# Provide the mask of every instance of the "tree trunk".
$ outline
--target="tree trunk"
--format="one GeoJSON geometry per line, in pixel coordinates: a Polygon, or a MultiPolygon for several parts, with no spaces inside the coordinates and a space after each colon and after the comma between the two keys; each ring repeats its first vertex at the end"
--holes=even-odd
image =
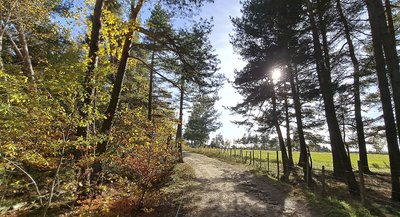
{"type": "Polygon", "coordinates": [[[339,96],[340,100],[340,110],[342,123],[343,141],[344,145],[345,145],[347,157],[349,160],[351,165],[351,159],[349,145],[346,141],[346,114],[347,112],[344,98],[346,97],[342,96],[339,96]]]}
{"type": "MultiPolygon", "coordinates": [[[[130,48],[132,43],[132,38],[135,28],[132,26],[130,26],[127,34],[126,34],[119,63],[117,71],[116,78],[115,82],[114,82],[110,100],[107,108],[105,114],[105,119],[103,122],[100,132],[102,134],[108,136],[110,133],[112,126],[117,110],[119,103],[120,96],[123,84],[126,68],[128,61],[130,48]]],[[[131,10],[130,21],[131,25],[136,22],[138,14],[141,9],[144,0],[139,0],[138,4],[131,3],[131,10]]],[[[95,150],[96,150],[95,154],[98,156],[106,152],[108,141],[108,137],[103,141],[98,143],[95,150]]],[[[96,179],[102,170],[101,162],[97,157],[93,165],[93,178],[96,179]]]]}
{"type": "MultiPolygon", "coordinates": [[[[4,72],[4,65],[2,56],[3,50],[3,41],[4,31],[5,31],[2,26],[1,24],[0,27],[0,71],[4,72]]],[[[0,13],[0,17],[1,19],[1,15],[0,13]]],[[[1,14],[1,9],[0,12],[1,14]]]]}
{"type": "Polygon", "coordinates": [[[355,195],[359,195],[359,187],[352,170],[351,165],[346,155],[345,147],[342,139],[340,130],[337,118],[334,104],[333,99],[333,95],[330,71],[328,71],[325,65],[321,48],[318,31],[315,21],[314,15],[312,10],[310,1],[307,0],[307,5],[312,32],[314,49],[314,56],[315,54],[317,72],[322,96],[324,101],[325,112],[328,126],[333,156],[336,160],[334,160],[334,168],[336,172],[336,175],[342,175],[346,180],[349,190],[350,194],[355,195]]]}
{"type": "MultiPolygon", "coordinates": [[[[92,20],[92,25],[90,34],[89,51],[88,55],[89,61],[86,71],[85,78],[83,86],[84,87],[83,100],[78,100],[78,105],[77,105],[80,117],[86,122],[85,126],[77,126],[77,137],[83,137],[85,140],[88,136],[88,130],[89,126],[87,118],[89,118],[86,109],[92,105],[92,96],[94,92],[94,88],[92,87],[93,73],[94,70],[97,66],[98,58],[99,44],[101,24],[101,17],[104,0],[96,0],[93,13],[92,20]]],[[[84,199],[87,195],[84,190],[89,186],[91,173],[85,171],[89,171],[86,165],[80,165],[79,171],[76,173],[78,174],[77,181],[79,183],[83,183],[82,185],[78,185],[76,190],[78,194],[78,200],[84,199]],[[87,175],[80,175],[85,174],[87,175]]],[[[75,161],[77,161],[81,158],[82,154],[80,150],[77,149],[73,151],[75,161]]]]}
{"type": "Polygon", "coordinates": [[[289,112],[289,108],[287,96],[286,94],[285,99],[285,112],[286,130],[286,136],[288,152],[289,162],[289,164],[292,168],[294,164],[293,162],[292,147],[290,133],[290,121],[289,112]]]}
{"type": "Polygon", "coordinates": [[[26,38],[24,29],[22,25],[19,24],[15,25],[16,29],[17,29],[19,42],[21,48],[21,52],[23,57],[23,65],[24,63],[23,71],[26,76],[33,82],[35,82],[35,73],[33,69],[33,68],[29,51],[28,44],[26,38]]]}
{"type": "Polygon", "coordinates": [[[148,102],[148,120],[151,121],[152,119],[152,111],[153,105],[152,107],[153,97],[153,86],[154,68],[154,51],[152,52],[151,61],[151,68],[149,74],[149,85],[148,102]]]}
{"type": "MultiPolygon", "coordinates": [[[[320,28],[319,30],[320,34],[322,37],[322,49],[323,49],[321,53],[324,63],[320,62],[325,65],[324,66],[325,71],[329,72],[329,82],[331,82],[330,76],[331,68],[330,63],[329,44],[328,46],[327,32],[324,14],[326,10],[325,1],[317,0],[317,11],[318,15],[319,23],[318,22],[320,28]]],[[[337,151],[335,151],[332,147],[332,154],[334,169],[334,176],[339,177],[343,177],[344,173],[343,174],[344,169],[340,161],[340,157],[337,151]]],[[[333,94],[332,92],[332,96],[333,98],[333,94]]],[[[316,28],[318,28],[317,25],[316,28]]],[[[319,43],[319,38],[318,41],[319,43]]]]}
{"type": "MultiPolygon", "coordinates": [[[[398,139],[400,139],[400,77],[399,58],[397,53],[395,33],[392,14],[391,5],[389,0],[385,0],[386,13],[388,28],[388,34],[386,34],[382,31],[381,33],[384,37],[383,41],[384,51],[386,55],[386,60],[388,67],[391,80],[393,96],[395,107],[396,119],[397,127],[398,139]]],[[[377,3],[382,5],[382,2],[377,3]]]]}
{"type": "MultiPolygon", "coordinates": [[[[101,23],[102,9],[104,4],[104,0],[96,0],[93,13],[92,20],[92,25],[90,34],[89,51],[88,55],[89,61],[86,71],[85,75],[84,86],[83,103],[79,100],[78,106],[80,117],[86,122],[88,121],[87,118],[88,115],[84,107],[90,107],[92,102],[91,98],[94,92],[91,83],[93,79],[93,70],[97,67],[98,61],[98,56],[100,35],[101,23]]],[[[79,126],[77,129],[77,136],[87,138],[87,130],[88,126],[79,126]]],[[[76,159],[80,158],[80,152],[76,150],[75,155],[76,159]]]]}
{"type": "Polygon", "coordinates": [[[356,56],[354,47],[348,22],[343,12],[340,0],[336,0],[336,6],[339,13],[340,19],[344,27],[345,36],[346,38],[347,44],[349,48],[349,53],[353,66],[354,72],[353,76],[354,82],[353,86],[354,90],[354,109],[356,125],[359,151],[359,157],[362,164],[364,173],[371,173],[368,164],[368,159],[365,139],[364,128],[363,124],[361,107],[360,90],[360,67],[359,62],[356,56]]]}
{"type": "MultiPolygon", "coordinates": [[[[307,180],[307,174],[308,158],[307,147],[304,135],[302,117],[300,99],[299,95],[299,91],[296,87],[296,85],[294,79],[294,75],[291,67],[289,67],[288,70],[291,89],[295,111],[296,121],[298,134],[299,138],[300,148],[300,153],[299,164],[303,169],[304,180],[307,180]]],[[[308,174],[311,175],[311,173],[308,174]]]]}
{"type": "Polygon", "coordinates": [[[331,70],[330,60],[329,47],[327,36],[327,29],[324,14],[326,11],[326,5],[327,1],[322,0],[317,0],[318,10],[317,8],[319,22],[320,32],[322,39],[323,57],[324,57],[325,65],[326,70],[330,72],[331,70]]]}
{"type": "Polygon", "coordinates": [[[393,23],[390,1],[385,0],[386,6],[386,13],[387,19],[385,16],[385,9],[381,0],[367,0],[367,8],[372,12],[377,26],[376,27],[379,32],[385,55],[386,65],[390,76],[391,86],[392,90],[395,109],[397,128],[397,133],[400,138],[400,75],[399,60],[397,52],[393,23]]]}
{"type": "Polygon", "coordinates": [[[185,81],[183,77],[181,77],[180,97],[179,112],[178,124],[177,129],[176,136],[176,140],[178,151],[178,162],[183,163],[182,144],[182,133],[183,117],[183,113],[184,95],[185,85],[185,81]]]}
{"type": "Polygon", "coordinates": [[[273,85],[272,89],[273,93],[272,97],[273,113],[273,118],[275,127],[277,132],[280,150],[281,152],[283,166],[284,174],[284,179],[286,179],[289,177],[290,169],[290,165],[289,160],[286,149],[279,123],[277,111],[277,106],[275,88],[273,85]]]}
{"type": "Polygon", "coordinates": [[[385,66],[385,61],[383,52],[382,47],[382,40],[383,40],[379,25],[382,25],[379,21],[379,13],[375,10],[378,9],[372,5],[376,3],[375,1],[367,0],[367,5],[369,20],[371,27],[373,45],[376,68],[378,79],[378,84],[380,92],[385,125],[385,129],[388,146],[391,175],[392,193],[392,200],[400,201],[400,184],[399,180],[400,160],[400,153],[398,143],[395,120],[394,118],[388,80],[386,75],[385,66]]]}

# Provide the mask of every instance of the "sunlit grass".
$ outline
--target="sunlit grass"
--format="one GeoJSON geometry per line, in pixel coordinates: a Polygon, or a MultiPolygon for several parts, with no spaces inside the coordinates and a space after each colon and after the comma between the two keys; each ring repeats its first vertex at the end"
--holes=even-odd
{"type": "MultiPolygon", "coordinates": [[[[376,154],[368,153],[368,160],[371,171],[376,172],[389,172],[389,158],[387,154],[376,154]]],[[[330,152],[311,152],[311,155],[314,169],[321,169],[324,165],[327,170],[333,170],[332,155],[330,152]]],[[[268,150],[254,150],[255,160],[255,164],[259,164],[260,154],[261,153],[262,166],[265,168],[268,154],[269,152],[270,163],[271,168],[276,161],[276,151],[268,150]]],[[[212,149],[206,148],[202,150],[209,153],[207,154],[213,154],[217,155],[220,154],[228,156],[234,156],[236,152],[236,159],[240,158],[240,149],[223,150],[224,149],[212,149]]],[[[359,153],[350,153],[353,169],[358,170],[357,162],[359,159],[359,153]]],[[[242,149],[244,159],[247,155],[248,159],[253,151],[251,150],[246,150],[242,149]]],[[[296,151],[293,154],[293,159],[295,164],[298,162],[300,153],[296,151]]],[[[281,163],[281,154],[279,151],[279,160],[281,163]]]]}

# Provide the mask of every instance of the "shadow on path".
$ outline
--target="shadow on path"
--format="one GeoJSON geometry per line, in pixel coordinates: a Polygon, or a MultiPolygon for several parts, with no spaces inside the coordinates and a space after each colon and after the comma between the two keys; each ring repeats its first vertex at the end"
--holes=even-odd
{"type": "Polygon", "coordinates": [[[185,203],[181,216],[200,217],[206,216],[209,217],[220,217],[224,216],[228,217],[257,216],[312,216],[303,200],[293,195],[291,187],[287,186],[283,186],[268,178],[254,175],[241,165],[233,165],[198,154],[184,152],[184,161],[192,166],[196,174],[196,181],[198,185],[191,190],[189,194],[183,196],[185,203]]]}

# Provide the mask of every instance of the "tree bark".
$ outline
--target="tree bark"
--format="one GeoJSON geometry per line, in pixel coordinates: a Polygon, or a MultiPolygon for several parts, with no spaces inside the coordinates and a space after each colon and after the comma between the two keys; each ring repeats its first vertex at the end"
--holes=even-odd
{"type": "Polygon", "coordinates": [[[152,107],[153,97],[153,86],[154,68],[154,51],[152,52],[151,61],[151,68],[149,74],[149,85],[148,102],[148,120],[151,121],[152,119],[152,111],[153,105],[152,107]]]}
{"type": "Polygon", "coordinates": [[[330,57],[329,50],[329,46],[327,36],[327,28],[325,19],[324,14],[326,11],[326,5],[327,1],[322,0],[317,0],[318,10],[317,8],[319,22],[320,32],[322,39],[323,57],[324,57],[325,65],[327,71],[331,71],[330,57]]]}
{"type": "Polygon", "coordinates": [[[391,175],[392,194],[391,196],[393,201],[400,201],[400,184],[399,180],[400,162],[400,153],[398,143],[395,120],[392,106],[390,93],[388,80],[386,75],[385,66],[385,61],[383,52],[382,47],[383,40],[380,27],[381,23],[379,20],[379,14],[376,10],[378,9],[373,5],[377,2],[372,0],[367,0],[367,6],[372,35],[372,39],[374,51],[374,55],[378,80],[378,84],[380,92],[383,112],[384,117],[386,137],[388,145],[389,156],[391,175]]]}
{"type": "MultiPolygon", "coordinates": [[[[322,38],[322,51],[323,53],[321,58],[325,59],[324,60],[325,66],[324,64],[325,71],[329,72],[329,82],[331,82],[330,75],[331,69],[330,58],[328,41],[327,36],[327,31],[326,24],[324,16],[326,9],[325,1],[317,0],[317,10],[319,22],[319,31],[322,38]]],[[[343,170],[342,165],[340,162],[340,157],[337,151],[333,151],[333,147],[332,149],[332,154],[334,169],[334,176],[338,177],[342,177],[344,169],[343,170]]],[[[332,96],[333,98],[333,94],[332,92],[332,96]]]]}
{"type": "Polygon", "coordinates": [[[184,96],[185,84],[185,80],[182,76],[181,79],[180,95],[179,114],[178,123],[176,135],[176,140],[178,151],[178,162],[183,163],[182,144],[182,134],[183,116],[183,112],[184,96]]]}
{"type": "Polygon", "coordinates": [[[273,119],[275,127],[277,132],[279,144],[280,149],[281,153],[282,160],[284,173],[284,177],[286,180],[289,176],[290,170],[290,165],[289,160],[286,149],[282,133],[280,127],[277,111],[277,102],[275,90],[274,84],[272,87],[272,95],[273,115],[273,119]]]}
{"type": "MultiPolygon", "coordinates": [[[[92,25],[90,34],[89,51],[88,55],[89,61],[86,71],[84,85],[83,104],[79,102],[78,106],[79,110],[80,117],[87,122],[87,117],[88,115],[86,111],[84,111],[84,106],[89,107],[92,102],[91,97],[94,91],[91,83],[93,79],[93,70],[97,67],[98,61],[98,56],[100,35],[101,23],[102,9],[104,4],[104,0],[96,0],[93,13],[92,20],[92,25]]],[[[87,138],[87,130],[88,126],[79,126],[77,129],[77,136],[87,138]]],[[[75,158],[80,158],[80,152],[76,150],[75,154],[75,158]]]]}
{"type": "MultiPolygon", "coordinates": [[[[301,106],[300,100],[299,91],[296,87],[295,81],[294,80],[294,76],[295,76],[291,67],[289,67],[288,70],[289,74],[289,78],[291,89],[292,96],[295,110],[296,121],[298,134],[299,138],[300,148],[300,153],[299,164],[303,169],[304,180],[307,180],[307,174],[308,158],[307,147],[304,134],[303,127],[302,117],[301,106]]],[[[311,175],[311,173],[308,174],[311,175]]]]}
{"type": "MultiPolygon", "coordinates": [[[[85,78],[83,86],[84,90],[83,96],[83,100],[78,100],[77,105],[80,117],[86,122],[86,126],[77,126],[77,137],[83,137],[85,140],[88,136],[88,130],[89,126],[87,118],[89,118],[86,109],[92,105],[92,96],[94,93],[94,89],[91,83],[94,78],[93,71],[97,67],[100,35],[102,9],[104,4],[104,0],[96,0],[93,13],[92,20],[92,25],[90,34],[89,51],[88,56],[89,60],[85,75],[85,78]]],[[[77,172],[78,176],[77,181],[83,185],[77,185],[78,200],[81,200],[87,197],[84,189],[87,188],[90,183],[91,175],[88,168],[88,165],[80,165],[79,171],[77,172]],[[87,175],[80,175],[85,174],[87,175]]],[[[75,161],[77,161],[82,157],[82,153],[79,149],[75,149],[73,153],[75,161]]]]}
{"type": "Polygon", "coordinates": [[[353,76],[354,82],[353,86],[354,90],[353,89],[354,95],[354,112],[356,124],[358,145],[359,149],[359,157],[361,162],[363,166],[363,173],[372,173],[369,168],[368,163],[368,159],[365,139],[364,128],[363,124],[361,107],[360,90],[360,67],[359,62],[356,56],[354,47],[351,35],[349,24],[346,17],[343,12],[340,0],[336,0],[336,5],[339,15],[341,21],[343,25],[346,39],[349,50],[349,55],[351,59],[353,66],[354,73],[353,76]]]}
{"type": "Polygon", "coordinates": [[[392,93],[395,109],[397,128],[397,132],[399,138],[400,136],[400,75],[399,60],[397,52],[393,23],[390,1],[385,0],[386,6],[386,18],[385,15],[385,9],[381,0],[366,0],[367,4],[367,9],[372,12],[376,23],[376,27],[379,32],[384,51],[387,69],[390,77],[392,93]]]}
{"type": "Polygon", "coordinates": [[[23,57],[23,63],[24,65],[23,70],[26,76],[33,82],[35,82],[35,72],[34,72],[31,59],[28,46],[28,42],[27,42],[24,29],[22,25],[19,24],[15,25],[16,29],[17,29],[19,42],[21,48],[21,52],[23,57]]]}
{"type": "Polygon", "coordinates": [[[313,40],[314,50],[314,54],[316,61],[316,65],[319,83],[321,92],[324,102],[325,111],[329,132],[330,137],[333,156],[336,160],[334,160],[334,168],[336,172],[336,175],[340,175],[345,178],[349,189],[350,194],[355,195],[359,195],[359,187],[356,180],[349,161],[347,157],[345,147],[342,138],[337,118],[334,104],[333,99],[333,95],[330,71],[328,71],[325,65],[323,57],[323,53],[321,49],[321,44],[319,40],[319,36],[317,27],[315,21],[314,14],[309,0],[307,0],[307,7],[309,15],[309,19],[311,26],[313,40]]]}
{"type": "MultiPolygon", "coordinates": [[[[3,50],[3,41],[4,33],[5,29],[4,29],[3,25],[0,25],[0,71],[4,72],[4,65],[2,56],[3,50]]],[[[1,15],[2,11],[0,9],[0,21],[2,20],[1,15]]]]}
{"type": "Polygon", "coordinates": [[[285,113],[286,131],[286,136],[288,152],[289,161],[289,165],[292,167],[294,165],[293,160],[292,147],[290,133],[290,125],[289,108],[287,96],[285,96],[285,113]]]}
{"type": "MultiPolygon", "coordinates": [[[[387,67],[389,72],[392,88],[395,110],[397,127],[398,139],[400,139],[400,76],[399,59],[396,46],[396,39],[391,8],[390,0],[385,0],[386,14],[388,29],[387,28],[388,33],[382,30],[380,34],[383,34],[383,44],[384,50],[386,57],[387,67]]],[[[383,21],[384,16],[380,15],[379,19],[383,21]]],[[[380,0],[377,4],[383,4],[380,0]]]]}

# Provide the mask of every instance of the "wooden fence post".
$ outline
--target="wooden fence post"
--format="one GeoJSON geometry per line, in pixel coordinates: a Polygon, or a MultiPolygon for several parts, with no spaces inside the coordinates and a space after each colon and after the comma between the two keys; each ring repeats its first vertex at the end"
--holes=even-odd
{"type": "Polygon", "coordinates": [[[241,162],[243,162],[243,156],[242,147],[240,150],[240,154],[241,162]]]}
{"type": "Polygon", "coordinates": [[[321,179],[322,185],[322,196],[324,197],[326,194],[326,190],[325,175],[325,166],[322,166],[322,175],[321,179]]]}
{"type": "Polygon", "coordinates": [[[223,153],[223,157],[226,158],[226,150],[228,149],[224,148],[223,153]]]}
{"type": "Polygon", "coordinates": [[[279,160],[279,153],[277,149],[276,154],[277,168],[277,179],[280,180],[279,176],[280,176],[279,160]]]}
{"type": "Polygon", "coordinates": [[[223,151],[223,156],[225,159],[226,152],[226,148],[224,148],[223,151]]]}
{"type": "Polygon", "coordinates": [[[254,167],[255,164],[255,153],[254,146],[252,151],[253,155],[253,160],[252,163],[254,167]]]}
{"type": "Polygon", "coordinates": [[[364,205],[365,205],[365,188],[363,172],[363,166],[361,161],[359,159],[358,164],[359,173],[360,185],[360,190],[361,204],[364,205]]]}
{"type": "Polygon", "coordinates": [[[261,150],[259,151],[260,155],[259,157],[260,163],[259,165],[261,169],[262,154],[261,150]]]}
{"type": "Polygon", "coordinates": [[[233,149],[229,148],[229,155],[230,159],[232,155],[232,150],[233,149]]]}
{"type": "Polygon", "coordinates": [[[308,187],[310,187],[310,171],[311,173],[310,168],[308,161],[308,158],[307,160],[306,167],[306,182],[308,187]]]}
{"type": "Polygon", "coordinates": [[[249,158],[250,162],[249,160],[249,165],[252,165],[252,159],[254,158],[254,152],[252,155],[252,152],[249,152],[249,158]],[[252,157],[253,154],[253,158],[252,157]]]}
{"type": "Polygon", "coordinates": [[[267,153],[267,171],[269,174],[270,166],[270,156],[268,151],[267,153]]]}

